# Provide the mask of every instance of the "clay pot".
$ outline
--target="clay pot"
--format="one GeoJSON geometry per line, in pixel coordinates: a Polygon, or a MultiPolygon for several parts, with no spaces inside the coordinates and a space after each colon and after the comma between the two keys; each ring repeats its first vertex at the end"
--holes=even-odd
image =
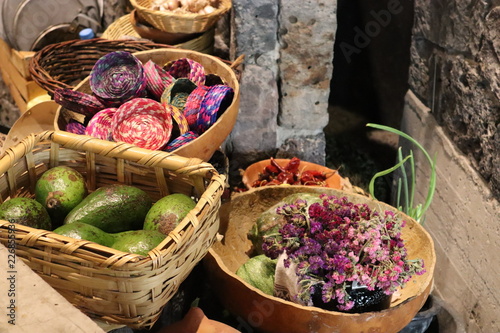
{"type": "Polygon", "coordinates": [[[224,236],[222,240],[215,243],[203,261],[212,288],[225,308],[244,323],[262,332],[274,332],[303,333],[307,332],[324,333],[339,332],[348,333],[373,332],[396,333],[406,326],[423,306],[431,290],[436,259],[433,241],[427,231],[414,220],[386,204],[360,195],[329,188],[301,186],[271,186],[257,188],[234,195],[230,202],[223,204],[220,210],[221,224],[220,234],[224,236]],[[402,289],[392,296],[390,307],[385,310],[360,313],[346,313],[299,305],[264,293],[244,281],[235,274],[236,270],[249,259],[248,255],[253,246],[246,236],[260,214],[286,196],[302,192],[325,193],[330,195],[345,196],[352,202],[368,204],[372,208],[380,211],[389,210],[398,212],[407,222],[402,232],[402,237],[406,244],[409,258],[420,258],[424,260],[426,273],[416,276],[402,289]]]}
{"type": "MultiPolygon", "coordinates": [[[[336,170],[331,169],[321,165],[305,161],[300,161],[299,172],[301,173],[307,170],[312,170],[322,172],[329,176],[326,179],[326,186],[332,188],[338,189],[342,189],[344,184],[346,180],[343,179],[336,170]]],[[[267,159],[255,163],[246,168],[242,176],[242,182],[248,189],[252,188],[252,184],[259,178],[259,174],[263,172],[264,168],[271,163],[271,159],[267,159]]],[[[283,167],[287,165],[290,159],[275,159],[276,162],[283,167]]]]}

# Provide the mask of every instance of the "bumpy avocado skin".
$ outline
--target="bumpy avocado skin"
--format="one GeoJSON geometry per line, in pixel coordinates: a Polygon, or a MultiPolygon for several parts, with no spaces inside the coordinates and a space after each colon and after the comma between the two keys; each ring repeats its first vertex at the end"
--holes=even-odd
{"type": "Polygon", "coordinates": [[[52,230],[52,226],[50,216],[42,204],[31,198],[17,197],[6,201],[0,205],[0,219],[34,228],[48,230],[52,230]]]}
{"type": "Polygon", "coordinates": [[[131,230],[141,229],[143,225],[145,217],[152,205],[152,201],[149,195],[141,189],[133,186],[121,184],[115,184],[102,187],[91,193],[76,206],[65,218],[64,224],[68,224],[78,222],[90,224],[108,233],[116,233],[131,230]]]}
{"type": "Polygon", "coordinates": [[[158,231],[150,230],[134,230],[120,233],[114,235],[115,239],[114,243],[110,246],[113,248],[120,251],[147,256],[149,252],[164,240],[166,236],[158,231]]]}
{"type": "Polygon", "coordinates": [[[45,207],[51,218],[54,227],[61,226],[66,215],[86,197],[88,193],[84,177],[79,172],[72,168],[67,166],[59,166],[46,170],[38,180],[35,186],[35,199],[45,207]]]}
{"type": "Polygon", "coordinates": [[[165,235],[171,232],[188,213],[190,211],[196,206],[196,202],[189,196],[179,193],[175,193],[164,197],[159,200],[152,206],[145,219],[143,229],[146,230],[155,230],[160,232],[165,235]]]}

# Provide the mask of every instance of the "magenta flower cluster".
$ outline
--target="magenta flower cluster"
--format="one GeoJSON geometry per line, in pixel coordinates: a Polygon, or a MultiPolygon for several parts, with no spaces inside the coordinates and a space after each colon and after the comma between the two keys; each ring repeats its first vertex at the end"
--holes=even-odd
{"type": "Polygon", "coordinates": [[[369,290],[382,290],[388,295],[393,294],[398,287],[404,287],[414,274],[424,274],[423,259],[407,260],[407,252],[400,233],[405,222],[392,211],[386,211],[381,214],[364,204],[354,204],[345,197],[340,198],[321,194],[322,203],[314,203],[310,205],[304,200],[299,199],[292,204],[285,204],[277,209],[277,213],[284,216],[286,222],[278,233],[265,237],[263,245],[264,254],[274,259],[286,251],[285,267],[289,267],[292,262],[297,264],[296,272],[302,293],[298,296],[305,304],[310,303],[312,295],[320,290],[324,304],[335,300],[338,310],[349,310],[355,305],[348,292],[354,284],[365,286],[369,290]]]}

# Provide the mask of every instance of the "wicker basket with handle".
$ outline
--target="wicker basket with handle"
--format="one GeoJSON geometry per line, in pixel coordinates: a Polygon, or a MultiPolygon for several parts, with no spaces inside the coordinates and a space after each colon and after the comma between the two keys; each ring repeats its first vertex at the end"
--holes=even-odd
{"type": "Polygon", "coordinates": [[[139,18],[147,22],[156,28],[162,31],[174,33],[197,33],[205,31],[209,29],[215,25],[222,15],[228,12],[231,8],[232,4],[231,0],[220,0],[216,10],[209,14],[185,13],[178,13],[166,10],[153,10],[152,7],[153,0],[130,0],[131,5],[136,9],[139,18]]]}
{"type": "Polygon", "coordinates": [[[218,211],[225,186],[225,176],[221,175],[209,164],[197,159],[186,158],[160,151],[152,151],[121,143],[116,143],[59,131],[46,131],[35,135],[31,134],[14,147],[7,149],[0,161],[0,193],[2,201],[19,196],[32,197],[37,178],[47,169],[59,165],[68,165],[84,175],[90,192],[106,184],[122,183],[138,187],[147,192],[154,201],[170,193],[183,193],[197,198],[197,205],[164,240],[146,256],[122,252],[92,242],[61,236],[50,231],[31,228],[0,220],[0,243],[11,247],[12,225],[15,225],[15,254],[73,304],[89,316],[107,322],[127,325],[133,328],[150,328],[160,316],[162,310],[197,263],[201,260],[215,240],[219,224],[218,211]]]}

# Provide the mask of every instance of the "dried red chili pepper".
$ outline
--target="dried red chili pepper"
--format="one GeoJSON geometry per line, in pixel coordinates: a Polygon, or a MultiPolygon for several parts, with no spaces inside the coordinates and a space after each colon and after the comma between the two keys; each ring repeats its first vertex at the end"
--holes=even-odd
{"type": "Polygon", "coordinates": [[[298,173],[298,169],[301,161],[299,158],[295,157],[293,157],[288,163],[286,167],[285,166],[285,170],[295,174],[296,173],[298,173]]]}
{"type": "Polygon", "coordinates": [[[292,185],[296,183],[296,180],[293,173],[286,171],[279,174],[278,173],[277,180],[280,182],[284,184],[292,184],[292,185]]]}
{"type": "Polygon", "coordinates": [[[264,169],[264,173],[271,174],[279,174],[280,172],[280,171],[276,166],[272,165],[267,165],[264,169]]]}
{"type": "Polygon", "coordinates": [[[280,172],[284,172],[286,171],[275,159],[271,157],[270,159],[271,165],[272,165],[277,168],[280,172]]]}

